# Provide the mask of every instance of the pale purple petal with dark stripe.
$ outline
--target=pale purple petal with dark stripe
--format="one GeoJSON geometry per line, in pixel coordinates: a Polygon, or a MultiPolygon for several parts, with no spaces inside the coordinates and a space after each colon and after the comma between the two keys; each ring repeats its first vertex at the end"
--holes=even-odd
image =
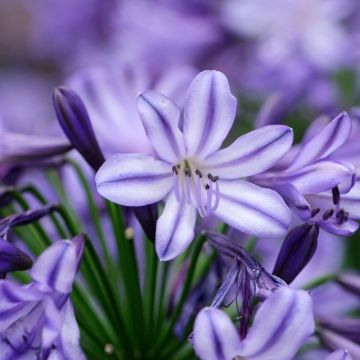
{"type": "Polygon", "coordinates": [[[253,360],[267,360],[271,359],[282,360],[287,360],[292,359],[301,346],[314,332],[314,321],[312,303],[311,298],[307,292],[300,290],[293,290],[284,286],[279,288],[265,300],[257,312],[252,326],[246,338],[243,342],[243,348],[240,355],[253,360]]]}
{"type": "Polygon", "coordinates": [[[221,220],[245,233],[261,237],[279,237],[284,236],[291,221],[291,214],[283,199],[273,190],[262,188],[246,181],[219,181],[220,190],[220,199],[219,206],[214,212],[221,220]]]}
{"type": "Polygon", "coordinates": [[[193,336],[193,344],[196,354],[203,360],[231,360],[236,356],[240,354],[241,346],[241,341],[234,326],[228,316],[222,311],[218,309],[209,307],[200,311],[195,320],[193,336]]]}
{"type": "Polygon", "coordinates": [[[334,119],[315,136],[302,146],[294,161],[288,170],[290,171],[301,168],[304,166],[309,164],[314,161],[325,158],[328,156],[345,143],[349,136],[351,131],[351,119],[344,111],[334,119]]]}
{"type": "Polygon", "coordinates": [[[236,112],[236,99],[231,93],[226,76],[220,72],[216,71],[203,71],[195,77],[191,84],[185,101],[183,131],[186,150],[189,156],[195,155],[204,158],[214,152],[219,148],[226,137],[233,123],[236,112]]]}
{"type": "Polygon", "coordinates": [[[56,347],[53,351],[59,356],[59,359],[68,359],[85,360],[85,356],[80,346],[80,332],[74,314],[74,310],[70,300],[68,300],[65,305],[63,312],[64,319],[63,324],[61,331],[60,337],[56,343],[56,347]]]}
{"type": "MultiPolygon", "coordinates": [[[[336,280],[342,287],[351,292],[359,296],[360,296],[360,272],[356,272],[354,271],[352,272],[348,272],[342,273],[338,276],[336,280]]],[[[360,343],[360,319],[358,319],[358,325],[357,323],[358,329],[359,341],[360,343]]]]}
{"type": "Polygon", "coordinates": [[[43,302],[44,310],[44,322],[42,330],[42,348],[49,348],[56,340],[58,338],[61,331],[64,320],[64,315],[65,308],[58,308],[55,303],[53,299],[49,297],[46,297],[43,302]]]}
{"type": "Polygon", "coordinates": [[[162,159],[171,163],[175,163],[184,153],[184,146],[182,134],[178,127],[180,116],[180,110],[177,105],[164,95],[153,91],[147,91],[140,94],[137,99],[137,105],[139,114],[144,126],[146,134],[159,157],[162,159]]]}
{"type": "Polygon", "coordinates": [[[359,226],[358,222],[355,221],[350,219],[342,223],[334,216],[326,220],[321,220],[317,222],[321,227],[324,230],[332,234],[342,236],[350,236],[356,232],[358,230],[359,226]]]}
{"type": "Polygon", "coordinates": [[[351,356],[347,350],[345,350],[339,349],[327,356],[324,360],[353,360],[352,356],[351,356]]]}
{"type": "Polygon", "coordinates": [[[46,285],[50,288],[63,293],[70,293],[71,291],[73,282],[78,269],[79,260],[78,258],[76,244],[70,240],[59,240],[54,243],[44,251],[43,251],[34,264],[30,272],[33,279],[39,283],[46,285]]]}
{"type": "Polygon", "coordinates": [[[302,194],[312,194],[330,190],[349,177],[353,175],[354,169],[350,164],[345,164],[333,161],[323,160],[304,167],[294,172],[286,171],[277,179],[279,183],[290,183],[298,189],[302,194]]]}
{"type": "Polygon", "coordinates": [[[329,348],[333,350],[342,349],[346,349],[349,353],[354,359],[360,359],[360,345],[348,339],[347,338],[328,330],[324,330],[320,332],[320,337],[323,343],[329,348]]]}
{"type": "Polygon", "coordinates": [[[311,216],[311,208],[309,203],[302,194],[296,187],[289,183],[285,183],[278,186],[274,186],[274,190],[278,192],[283,198],[288,205],[295,213],[299,218],[305,221],[309,220],[311,216]]]}
{"type": "Polygon", "coordinates": [[[173,180],[170,165],[149,155],[143,154],[115,154],[106,161],[97,173],[95,179],[98,192],[104,197],[116,203],[127,206],[141,206],[154,203],[164,198],[170,191],[173,186],[173,180]]]}
{"type": "Polygon", "coordinates": [[[196,218],[196,211],[194,207],[186,203],[179,203],[176,199],[174,192],[171,192],[167,200],[162,214],[157,221],[156,234],[156,251],[158,256],[161,261],[171,260],[183,252],[188,246],[194,238],[194,230],[196,218]]]}
{"type": "Polygon", "coordinates": [[[250,132],[238,138],[233,144],[226,148],[216,152],[204,160],[204,170],[210,172],[219,176],[223,179],[237,179],[241,177],[248,177],[262,172],[270,168],[288,152],[291,147],[293,140],[293,132],[289,127],[281,125],[270,125],[250,132]]]}

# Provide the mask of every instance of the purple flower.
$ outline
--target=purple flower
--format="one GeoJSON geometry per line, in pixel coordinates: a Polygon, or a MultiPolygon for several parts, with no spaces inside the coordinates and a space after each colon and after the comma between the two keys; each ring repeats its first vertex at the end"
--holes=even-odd
{"type": "Polygon", "coordinates": [[[272,187],[281,194],[297,216],[303,221],[319,224],[322,229],[338,235],[349,235],[357,230],[358,225],[353,219],[360,217],[357,204],[358,192],[357,188],[349,192],[353,184],[355,167],[350,163],[341,162],[333,158],[333,154],[347,141],[351,132],[351,119],[344,111],[316,134],[311,132],[306,135],[303,143],[291,151],[288,160],[284,160],[280,166],[254,178],[254,181],[261,185],[272,187]]]}
{"type": "Polygon", "coordinates": [[[119,204],[129,206],[141,206],[153,203],[166,198],[165,208],[157,222],[156,237],[156,249],[160,260],[169,260],[180,254],[193,239],[197,208],[201,216],[206,216],[213,212],[219,218],[230,225],[244,232],[258,236],[279,237],[285,233],[290,221],[290,213],[281,197],[275,192],[239,179],[265,171],[286,154],[292,142],[292,132],[289,127],[278,125],[261,128],[241,137],[226,149],[218,150],[233,124],[236,108],[236,100],[232,95],[226,78],[222,73],[214,71],[204,71],[194,79],[188,91],[182,117],[180,109],[169,98],[152,91],[141,93],[138,98],[138,109],[147,135],[156,153],[156,157],[145,154],[115,154],[98,170],[96,181],[99,193],[105,197],[119,204]]]}
{"type": "Polygon", "coordinates": [[[268,297],[258,310],[250,330],[245,339],[241,340],[235,327],[227,315],[219,309],[211,308],[204,308],[198,315],[195,321],[193,337],[193,344],[195,351],[200,358],[206,360],[231,360],[239,356],[244,359],[259,360],[270,359],[285,360],[292,359],[302,344],[314,332],[314,321],[312,313],[312,304],[311,297],[303,290],[294,291],[284,286],[279,288],[268,297]]]}
{"type": "Polygon", "coordinates": [[[70,297],[73,282],[79,266],[84,246],[84,236],[78,236],[73,239],[57,241],[42,253],[35,263],[30,273],[34,281],[27,285],[19,285],[6,280],[0,280],[0,351],[3,360],[10,360],[24,356],[31,358],[38,356],[45,358],[51,357],[65,359],[70,358],[85,359],[79,345],[79,330],[75,320],[70,297]]]}
{"type": "Polygon", "coordinates": [[[326,357],[325,360],[353,360],[353,359],[347,350],[344,350],[340,349],[335,351],[326,357]]]}

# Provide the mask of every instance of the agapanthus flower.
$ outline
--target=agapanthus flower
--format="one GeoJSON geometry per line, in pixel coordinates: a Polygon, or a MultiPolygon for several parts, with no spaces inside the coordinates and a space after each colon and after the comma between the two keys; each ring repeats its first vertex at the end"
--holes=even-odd
{"type": "Polygon", "coordinates": [[[273,359],[286,360],[292,359],[301,346],[314,331],[314,321],[312,313],[312,303],[311,298],[307,292],[301,290],[295,291],[284,286],[277,289],[260,305],[248,334],[244,339],[240,339],[238,332],[228,316],[220,310],[215,308],[204,308],[198,315],[195,321],[194,330],[192,341],[195,351],[200,358],[206,360],[231,360],[235,358],[257,360],[273,359]]]}
{"type": "Polygon", "coordinates": [[[269,186],[277,190],[284,198],[299,218],[309,223],[318,224],[324,230],[340,235],[349,235],[357,230],[359,224],[355,221],[359,216],[357,207],[358,195],[357,188],[349,192],[354,184],[354,176],[355,168],[351,163],[337,160],[333,155],[347,140],[351,132],[351,119],[344,111],[315,134],[309,131],[300,146],[293,148],[287,160],[280,166],[258,176],[254,181],[263,186],[269,186]]]}
{"type": "Polygon", "coordinates": [[[261,128],[239,138],[228,148],[219,150],[233,123],[236,110],[236,100],[230,91],[227,79],[222,73],[215,71],[204,71],[194,79],[188,91],[182,115],[179,107],[164,95],[149,90],[138,96],[138,109],[147,135],[155,151],[156,156],[145,154],[116,154],[109,158],[99,170],[96,176],[97,187],[100,194],[117,203],[128,206],[141,206],[157,202],[166,198],[165,208],[157,222],[156,237],[156,249],[160,260],[169,260],[181,253],[193,239],[197,210],[202,217],[212,213],[228,224],[243,231],[257,236],[279,237],[285,234],[290,222],[290,213],[281,197],[274,191],[262,188],[251,183],[240,179],[265,171],[285,155],[292,143],[292,130],[285,126],[278,125],[261,128]]]}
{"type": "Polygon", "coordinates": [[[35,262],[30,272],[33,281],[26,285],[20,285],[8,280],[0,280],[0,351],[2,359],[6,360],[21,359],[53,359],[85,359],[79,344],[79,330],[74,315],[70,297],[73,282],[79,267],[84,245],[84,236],[78,236],[70,240],[63,240],[57,241],[44,251],[35,262]]]}

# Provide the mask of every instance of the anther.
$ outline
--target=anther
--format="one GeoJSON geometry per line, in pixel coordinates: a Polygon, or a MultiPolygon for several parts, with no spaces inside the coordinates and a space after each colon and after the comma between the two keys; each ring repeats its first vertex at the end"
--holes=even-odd
{"type": "Polygon", "coordinates": [[[185,175],[189,177],[191,177],[191,170],[189,168],[185,168],[184,171],[185,175]]]}
{"type": "Polygon", "coordinates": [[[311,216],[312,218],[316,216],[320,211],[320,208],[315,208],[311,210],[311,216]]]}
{"type": "Polygon", "coordinates": [[[205,187],[206,190],[209,190],[210,187],[209,184],[206,184],[205,187]]]}
{"type": "Polygon", "coordinates": [[[337,212],[336,217],[337,219],[341,219],[343,218],[345,214],[345,210],[343,209],[341,209],[337,212]]]}
{"type": "Polygon", "coordinates": [[[322,220],[327,220],[333,215],[334,211],[334,209],[329,209],[325,211],[322,217],[324,219],[322,220]]]}
{"type": "Polygon", "coordinates": [[[199,176],[201,179],[203,175],[202,174],[200,170],[198,169],[196,169],[195,174],[199,176]]]}
{"type": "Polygon", "coordinates": [[[211,180],[212,182],[216,182],[219,178],[218,176],[213,176],[211,180]]]}
{"type": "Polygon", "coordinates": [[[176,166],[173,166],[172,169],[173,172],[176,176],[178,174],[176,166]]]}
{"type": "Polygon", "coordinates": [[[332,187],[332,196],[334,205],[337,205],[339,203],[340,199],[340,194],[339,189],[338,187],[334,187],[333,189],[332,187]]]}

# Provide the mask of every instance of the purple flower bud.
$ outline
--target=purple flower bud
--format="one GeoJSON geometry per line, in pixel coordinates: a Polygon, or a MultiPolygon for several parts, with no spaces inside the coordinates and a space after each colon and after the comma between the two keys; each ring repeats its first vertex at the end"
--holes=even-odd
{"type": "Polygon", "coordinates": [[[44,206],[35,210],[29,210],[22,213],[10,215],[0,220],[0,237],[4,237],[12,227],[26,225],[38,220],[43,217],[46,216],[55,210],[55,206],[44,206]]]}
{"type": "Polygon", "coordinates": [[[65,87],[58,87],[54,89],[53,96],[53,103],[57,118],[64,132],[72,144],[80,153],[93,169],[97,171],[104,162],[105,160],[94,133],[87,110],[80,97],[73,91],[65,87]]]}
{"type": "Polygon", "coordinates": [[[0,278],[2,278],[9,272],[16,271],[20,271],[29,269],[32,265],[32,261],[30,257],[25,253],[12,244],[5,240],[0,238],[0,278]]]}
{"type": "Polygon", "coordinates": [[[315,224],[304,224],[294,228],[289,232],[282,245],[274,269],[273,274],[281,278],[289,284],[295,279],[297,275],[301,272],[311,259],[316,249],[319,230],[319,226],[315,224]]]}
{"type": "MultiPolygon", "coordinates": [[[[356,295],[360,296],[360,273],[352,272],[347,272],[339,275],[336,280],[343,288],[355,294],[356,295]]],[[[359,334],[360,332],[360,327],[359,329],[359,334]]]]}

